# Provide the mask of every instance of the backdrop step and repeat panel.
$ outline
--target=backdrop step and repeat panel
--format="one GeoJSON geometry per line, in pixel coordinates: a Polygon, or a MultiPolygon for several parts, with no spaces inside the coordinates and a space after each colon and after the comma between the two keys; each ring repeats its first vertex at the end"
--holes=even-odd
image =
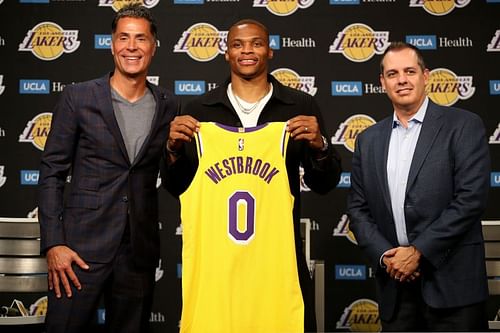
{"type": "MultiPolygon", "coordinates": [[[[379,82],[379,59],[391,40],[404,40],[422,49],[431,74],[427,94],[437,103],[465,108],[477,113],[484,120],[491,149],[492,165],[490,200],[484,219],[500,218],[499,194],[500,170],[500,0],[250,0],[142,0],[143,4],[152,10],[159,24],[159,45],[148,79],[175,92],[183,103],[216,87],[230,74],[223,56],[229,25],[242,18],[256,18],[269,28],[274,57],[270,64],[271,71],[281,82],[316,96],[327,125],[329,139],[343,158],[343,174],[337,189],[324,196],[313,194],[304,184],[302,217],[311,225],[311,260],[325,260],[325,331],[376,331],[380,329],[372,270],[353,238],[345,212],[346,198],[350,185],[351,158],[356,136],[360,131],[392,113],[392,107],[379,82]]],[[[37,216],[36,196],[39,161],[50,127],[52,109],[64,86],[101,76],[114,67],[110,51],[110,23],[116,11],[130,0],[0,0],[0,216],[18,217],[37,216]]],[[[181,229],[178,202],[159,187],[162,254],[157,270],[157,289],[151,320],[154,332],[176,332],[180,316],[181,229]]],[[[499,302],[490,302],[487,315],[492,319],[499,302]]],[[[13,296],[5,294],[0,296],[1,305],[9,305],[13,296]]],[[[101,309],[96,315],[96,328],[102,321],[104,314],[101,309]]],[[[34,299],[27,296],[27,306],[34,299]]]]}

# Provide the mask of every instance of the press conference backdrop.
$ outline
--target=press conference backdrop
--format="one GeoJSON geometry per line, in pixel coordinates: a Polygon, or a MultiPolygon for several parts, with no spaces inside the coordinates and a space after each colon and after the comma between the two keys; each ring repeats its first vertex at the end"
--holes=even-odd
{"type": "MultiPolygon", "coordinates": [[[[231,24],[242,18],[255,18],[269,27],[274,58],[270,63],[270,70],[281,82],[315,96],[321,108],[327,126],[329,139],[342,156],[344,172],[336,190],[325,196],[314,195],[304,184],[302,191],[302,217],[311,224],[311,259],[325,261],[325,331],[375,331],[380,329],[372,269],[356,244],[345,214],[347,193],[350,186],[351,159],[356,136],[362,130],[391,114],[392,108],[379,82],[378,73],[380,56],[392,40],[407,41],[422,49],[431,73],[427,89],[430,99],[439,104],[461,107],[477,113],[484,120],[492,157],[490,199],[485,218],[496,219],[500,218],[500,145],[500,0],[228,0],[143,0],[143,4],[152,10],[159,24],[158,47],[148,79],[175,92],[183,103],[216,87],[228,77],[229,71],[224,59],[227,31],[231,24]]],[[[19,217],[36,216],[37,205],[36,196],[39,162],[50,127],[53,107],[65,86],[101,76],[113,68],[110,46],[110,22],[117,11],[129,0],[0,0],[0,216],[19,217]]],[[[156,274],[157,285],[151,319],[153,332],[176,332],[180,317],[181,295],[181,233],[178,202],[163,189],[159,188],[162,253],[156,274]]],[[[13,296],[30,305],[40,295],[16,295],[2,294],[0,298],[1,305],[9,305],[13,296]]],[[[494,300],[487,306],[490,321],[500,304],[494,300]]],[[[96,315],[96,325],[102,321],[104,314],[101,309],[96,315]]]]}

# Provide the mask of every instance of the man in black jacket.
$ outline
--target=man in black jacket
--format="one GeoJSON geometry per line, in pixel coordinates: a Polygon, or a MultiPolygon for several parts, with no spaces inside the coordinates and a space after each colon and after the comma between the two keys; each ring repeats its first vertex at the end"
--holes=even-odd
{"type": "Polygon", "coordinates": [[[291,193],[294,198],[293,215],[297,262],[301,290],[305,306],[305,330],[315,330],[314,295],[308,270],[302,251],[300,232],[300,185],[299,166],[304,167],[304,181],[313,191],[323,194],[334,188],[338,182],[341,169],[339,156],[324,138],[326,134],[319,108],[312,96],[283,85],[268,73],[268,62],[274,54],[269,45],[269,34],[267,28],[259,22],[252,20],[241,20],[229,28],[225,58],[229,64],[231,72],[230,79],[222,86],[187,104],[182,113],[172,121],[162,165],[162,182],[173,195],[180,195],[188,188],[198,167],[198,159],[193,138],[199,128],[200,122],[214,122],[236,127],[251,127],[271,122],[288,122],[287,130],[291,137],[286,154],[286,165],[291,193]]]}

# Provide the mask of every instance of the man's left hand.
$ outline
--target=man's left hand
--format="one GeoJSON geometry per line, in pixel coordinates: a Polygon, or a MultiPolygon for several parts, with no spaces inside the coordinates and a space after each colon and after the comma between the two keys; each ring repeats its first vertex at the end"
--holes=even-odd
{"type": "Polygon", "coordinates": [[[384,254],[384,262],[387,266],[386,270],[389,275],[393,278],[401,282],[408,280],[413,280],[419,277],[420,273],[418,271],[420,261],[421,253],[418,249],[413,246],[402,246],[395,248],[388,251],[384,254]]]}
{"type": "Polygon", "coordinates": [[[323,147],[323,142],[322,135],[320,131],[317,119],[315,116],[308,116],[300,115],[295,117],[288,120],[287,125],[287,131],[289,131],[291,137],[295,140],[303,140],[307,141],[310,147],[315,150],[321,150],[323,147]]]}

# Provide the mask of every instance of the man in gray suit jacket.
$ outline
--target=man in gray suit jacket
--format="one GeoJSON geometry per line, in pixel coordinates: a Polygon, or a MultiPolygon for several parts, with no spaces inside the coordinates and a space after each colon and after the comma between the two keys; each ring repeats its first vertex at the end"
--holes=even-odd
{"type": "Polygon", "coordinates": [[[125,6],[117,13],[112,24],[112,51],[115,67],[113,72],[98,79],[66,87],[55,109],[51,129],[41,161],[39,204],[42,252],[46,254],[48,268],[49,296],[46,324],[48,332],[87,332],[86,327],[96,312],[100,296],[104,295],[106,310],[106,324],[108,332],[146,332],[151,310],[155,272],[159,259],[158,211],[156,184],[161,153],[165,145],[169,123],[177,111],[177,104],[172,93],[146,82],[147,72],[156,48],[156,25],[148,9],[139,5],[125,6]],[[67,175],[71,175],[71,185],[64,191],[67,175]]]}
{"type": "Polygon", "coordinates": [[[473,113],[455,108],[438,106],[428,99],[424,91],[429,75],[419,50],[411,45],[399,42],[390,44],[382,59],[380,79],[394,108],[393,115],[368,128],[358,136],[352,163],[351,186],[348,202],[349,225],[359,244],[368,255],[375,266],[381,323],[384,331],[477,331],[488,330],[484,304],[488,294],[481,223],[481,216],[485,208],[489,184],[490,159],[482,120],[473,113]]]}

